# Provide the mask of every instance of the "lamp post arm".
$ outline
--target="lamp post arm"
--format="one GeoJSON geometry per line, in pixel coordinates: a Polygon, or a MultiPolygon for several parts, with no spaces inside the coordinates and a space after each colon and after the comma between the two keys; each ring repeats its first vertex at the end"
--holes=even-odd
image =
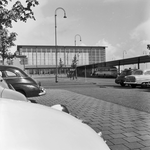
{"type": "Polygon", "coordinates": [[[75,43],[75,47],[76,45],[76,37],[79,36],[80,40],[81,41],[82,41],[81,36],[78,34],[76,34],[74,39],[75,43]]]}
{"type": "Polygon", "coordinates": [[[57,10],[60,9],[64,11],[64,17],[66,17],[66,12],[62,7],[58,7],[55,11],[55,15],[57,16],[57,10]]]}

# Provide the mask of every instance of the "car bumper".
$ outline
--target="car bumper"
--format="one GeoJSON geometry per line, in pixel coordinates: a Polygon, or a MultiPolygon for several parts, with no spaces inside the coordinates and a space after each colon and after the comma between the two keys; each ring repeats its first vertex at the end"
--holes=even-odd
{"type": "Polygon", "coordinates": [[[42,87],[41,88],[41,92],[40,90],[39,96],[45,95],[46,94],[46,90],[42,87]]]}

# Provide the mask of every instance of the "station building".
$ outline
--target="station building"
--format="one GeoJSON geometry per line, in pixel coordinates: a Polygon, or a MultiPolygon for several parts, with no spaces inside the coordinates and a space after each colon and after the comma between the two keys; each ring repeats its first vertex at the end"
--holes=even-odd
{"type": "MultiPolygon", "coordinates": [[[[56,46],[52,46],[34,45],[18,45],[17,48],[17,55],[23,56],[27,56],[25,58],[23,57],[22,61],[21,61],[24,66],[24,69],[30,74],[55,74],[56,66],[56,46]]],[[[78,61],[77,62],[77,66],[81,66],[86,65],[98,63],[105,62],[106,59],[105,46],[57,46],[57,62],[58,72],[59,74],[59,69],[60,61],[62,65],[61,72],[62,73],[66,73],[70,68],[75,55],[76,55],[78,61]]]]}

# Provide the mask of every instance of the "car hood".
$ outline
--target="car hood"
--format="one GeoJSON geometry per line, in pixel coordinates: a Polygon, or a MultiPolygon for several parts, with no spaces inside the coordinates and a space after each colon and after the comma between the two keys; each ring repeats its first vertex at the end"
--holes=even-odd
{"type": "Polygon", "coordinates": [[[97,135],[95,131],[87,125],[82,123],[74,117],[66,113],[56,110],[52,108],[41,105],[24,102],[5,99],[0,99],[0,149],[3,150],[51,150],[49,149],[56,150],[101,150],[99,149],[105,150],[109,150],[109,148],[101,137],[97,135]]]}

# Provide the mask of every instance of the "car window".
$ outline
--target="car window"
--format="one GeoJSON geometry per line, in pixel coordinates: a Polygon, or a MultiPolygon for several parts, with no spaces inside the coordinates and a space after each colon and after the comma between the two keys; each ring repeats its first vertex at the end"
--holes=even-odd
{"type": "Polygon", "coordinates": [[[133,75],[142,75],[143,73],[143,71],[141,70],[137,70],[133,72],[133,75]]]}
{"type": "Polygon", "coordinates": [[[28,77],[28,76],[24,71],[20,70],[15,70],[16,73],[21,77],[28,77]]]}
{"type": "Polygon", "coordinates": [[[127,75],[131,75],[132,73],[132,71],[130,69],[128,72],[127,70],[127,75]]]}
{"type": "Polygon", "coordinates": [[[150,71],[147,71],[143,74],[147,75],[150,75],[150,71]]]}
{"type": "Polygon", "coordinates": [[[6,75],[9,77],[17,77],[17,76],[14,72],[10,71],[6,71],[6,75]]]}
{"type": "Polygon", "coordinates": [[[122,75],[126,75],[126,71],[122,71],[121,74],[122,75]]]}

